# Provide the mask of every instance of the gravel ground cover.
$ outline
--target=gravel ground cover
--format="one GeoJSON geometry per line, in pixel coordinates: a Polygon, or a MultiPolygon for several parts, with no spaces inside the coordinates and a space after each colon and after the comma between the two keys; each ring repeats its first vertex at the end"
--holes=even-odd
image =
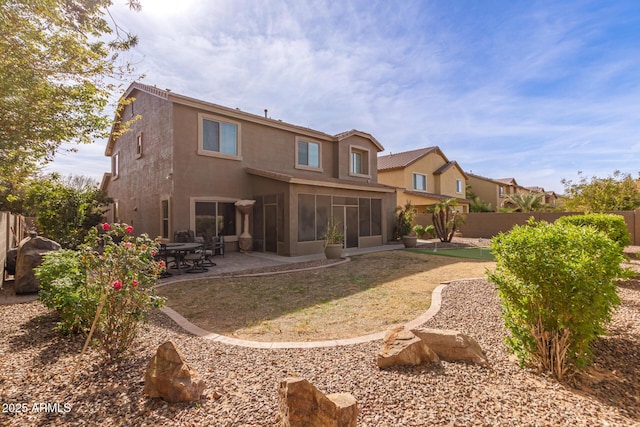
{"type": "Polygon", "coordinates": [[[595,349],[596,364],[569,384],[560,384],[549,378],[519,368],[503,346],[503,325],[499,315],[499,305],[492,285],[483,280],[468,280],[452,283],[444,290],[442,310],[426,324],[431,327],[458,329],[475,337],[486,352],[491,363],[491,368],[444,362],[430,366],[383,370],[376,368],[375,357],[381,345],[376,342],[342,347],[305,349],[263,350],[224,345],[187,334],[161,313],[154,313],[148,326],[130,357],[117,366],[105,365],[92,349],[86,356],[73,384],[68,383],[83,339],[62,337],[52,330],[56,320],[39,302],[0,306],[0,401],[2,405],[0,425],[13,426],[41,425],[252,426],[277,425],[277,383],[287,376],[302,376],[326,393],[347,391],[355,396],[361,409],[359,426],[631,426],[640,424],[640,280],[629,280],[620,286],[622,302],[609,328],[610,334],[598,342],[595,349]],[[205,396],[197,403],[170,404],[143,396],[142,380],[148,361],[158,346],[169,339],[175,342],[190,363],[209,384],[205,396]]]}

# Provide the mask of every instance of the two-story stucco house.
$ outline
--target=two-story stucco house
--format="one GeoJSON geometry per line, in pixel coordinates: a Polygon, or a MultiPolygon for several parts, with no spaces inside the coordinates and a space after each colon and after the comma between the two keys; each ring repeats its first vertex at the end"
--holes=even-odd
{"type": "Polygon", "coordinates": [[[516,194],[524,194],[531,193],[531,190],[520,185],[516,182],[515,178],[504,178],[494,179],[485,177],[468,172],[468,182],[471,192],[485,203],[490,204],[494,211],[498,211],[501,208],[508,207],[508,196],[516,194]]]}
{"type": "Polygon", "coordinates": [[[433,146],[409,151],[380,156],[378,158],[378,181],[383,184],[398,188],[396,206],[404,206],[409,200],[421,214],[429,206],[451,198],[456,199],[460,212],[468,212],[469,202],[466,198],[466,174],[456,161],[449,161],[439,147],[433,146]]]}
{"type": "Polygon", "coordinates": [[[234,203],[241,200],[255,200],[248,221],[254,250],[294,256],[322,252],[323,246],[322,235],[329,220],[333,219],[342,225],[345,235],[345,248],[382,245],[390,236],[395,206],[395,190],[378,183],[377,153],[384,148],[371,134],[355,130],[333,135],[269,118],[210,103],[134,82],[124,93],[124,99],[135,99],[123,108],[120,120],[125,121],[138,116],[128,131],[118,136],[117,124],[108,142],[105,154],[112,158],[112,171],[105,175],[101,185],[115,201],[110,219],[135,225],[137,231],[171,241],[176,230],[193,230],[196,235],[224,235],[227,250],[236,250],[244,222],[234,203]]]}

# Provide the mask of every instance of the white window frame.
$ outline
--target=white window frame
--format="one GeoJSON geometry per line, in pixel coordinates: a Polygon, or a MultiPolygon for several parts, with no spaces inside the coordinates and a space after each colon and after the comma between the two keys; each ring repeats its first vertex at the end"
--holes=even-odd
{"type": "Polygon", "coordinates": [[[295,169],[309,170],[319,172],[323,172],[322,163],[322,144],[319,142],[308,138],[296,137],[295,144],[295,169]],[[318,146],[318,166],[307,165],[299,163],[299,147],[301,143],[314,144],[318,146]]]}
{"type": "Polygon", "coordinates": [[[503,186],[499,186],[499,197],[504,197],[505,195],[505,187],[503,186]]]}
{"type": "Polygon", "coordinates": [[[209,114],[199,113],[198,116],[198,149],[197,153],[200,155],[221,158],[235,160],[242,160],[241,141],[241,126],[239,122],[233,121],[222,117],[209,114]],[[204,120],[207,120],[224,124],[232,125],[236,127],[236,154],[225,153],[220,151],[209,150],[204,148],[204,120]]]}
{"type": "Polygon", "coordinates": [[[456,193],[461,194],[463,193],[463,184],[462,180],[458,179],[456,179],[456,193]]]}
{"type": "Polygon", "coordinates": [[[371,159],[370,150],[361,146],[357,146],[349,145],[349,175],[352,176],[366,178],[370,178],[371,176],[370,172],[371,168],[371,159]],[[354,171],[353,154],[355,153],[360,153],[362,156],[362,160],[361,164],[363,168],[363,172],[361,173],[354,171]]]}
{"type": "Polygon", "coordinates": [[[417,191],[422,191],[426,192],[427,190],[427,176],[424,174],[417,173],[413,173],[412,182],[413,189],[417,191]],[[417,183],[417,177],[422,177],[424,182],[424,188],[418,188],[417,183]]]}

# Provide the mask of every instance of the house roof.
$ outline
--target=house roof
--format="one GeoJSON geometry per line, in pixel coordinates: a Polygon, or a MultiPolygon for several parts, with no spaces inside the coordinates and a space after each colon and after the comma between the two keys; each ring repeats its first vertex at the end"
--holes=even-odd
{"type": "Polygon", "coordinates": [[[387,193],[395,192],[397,188],[377,183],[353,182],[346,181],[335,178],[326,178],[321,180],[296,177],[292,175],[280,172],[264,169],[246,167],[245,171],[249,174],[292,184],[309,185],[319,187],[340,188],[345,189],[371,191],[387,193]]]}
{"type": "Polygon", "coordinates": [[[467,175],[469,177],[478,179],[486,181],[492,182],[499,185],[500,184],[505,184],[504,182],[497,179],[490,178],[475,174],[468,172],[467,175]]]}
{"type": "MultiPolygon", "coordinates": [[[[121,99],[126,99],[132,96],[134,91],[140,91],[168,101],[201,109],[213,111],[217,113],[221,113],[234,118],[259,123],[271,127],[293,131],[299,134],[322,140],[331,141],[339,141],[353,135],[357,135],[370,140],[377,147],[379,151],[383,151],[384,147],[371,135],[365,132],[359,131],[354,129],[334,135],[329,134],[309,128],[288,123],[281,120],[266,117],[266,109],[264,116],[246,112],[236,108],[232,108],[186,96],[175,93],[168,89],[160,89],[156,87],[138,82],[133,82],[126,90],[121,99]]],[[[113,136],[121,122],[116,114],[112,128],[105,152],[105,155],[110,156],[115,140],[113,136]]]]}
{"type": "Polygon", "coordinates": [[[516,181],[515,178],[499,178],[494,180],[504,184],[516,186],[519,186],[516,181]]]}
{"type": "Polygon", "coordinates": [[[450,168],[455,167],[460,171],[465,179],[467,179],[467,175],[459,165],[456,161],[449,161],[433,172],[435,176],[443,173],[450,169],[450,168]]]}
{"type": "Polygon", "coordinates": [[[403,168],[407,167],[428,154],[434,152],[438,152],[448,163],[448,161],[438,146],[434,146],[398,153],[394,153],[378,157],[378,170],[387,170],[403,168]]]}
{"type": "Polygon", "coordinates": [[[454,199],[461,203],[467,204],[471,202],[469,199],[454,197],[452,196],[433,193],[423,192],[424,191],[405,190],[404,193],[408,195],[412,195],[420,197],[430,198],[439,200],[443,200],[454,199]]]}
{"type": "Polygon", "coordinates": [[[337,134],[334,136],[338,142],[349,137],[355,135],[371,140],[378,149],[378,151],[384,151],[384,148],[371,134],[353,129],[348,131],[337,134]]]}
{"type": "Polygon", "coordinates": [[[528,190],[532,192],[541,193],[545,193],[545,191],[543,187],[537,186],[532,186],[530,187],[524,187],[528,190]]]}

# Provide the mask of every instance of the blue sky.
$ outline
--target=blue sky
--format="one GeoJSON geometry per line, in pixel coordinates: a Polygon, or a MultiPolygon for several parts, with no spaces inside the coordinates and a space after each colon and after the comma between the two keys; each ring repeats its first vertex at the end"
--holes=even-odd
{"type": "MultiPolygon", "coordinates": [[[[438,145],[449,159],[458,161],[464,170],[494,178],[514,177],[519,184],[563,192],[561,178],[576,180],[578,170],[587,176],[605,177],[617,170],[637,176],[640,169],[640,0],[585,1],[400,1],[349,0],[327,1],[273,0],[142,0],[143,12],[133,13],[121,4],[125,0],[116,0],[111,12],[121,26],[139,36],[139,45],[126,55],[147,83],[188,96],[262,115],[266,107],[272,118],[334,134],[351,129],[368,132],[381,142],[387,153],[438,145]]],[[[71,154],[61,155],[47,170],[93,176],[99,180],[111,166],[104,154],[104,140],[71,154]]]]}

